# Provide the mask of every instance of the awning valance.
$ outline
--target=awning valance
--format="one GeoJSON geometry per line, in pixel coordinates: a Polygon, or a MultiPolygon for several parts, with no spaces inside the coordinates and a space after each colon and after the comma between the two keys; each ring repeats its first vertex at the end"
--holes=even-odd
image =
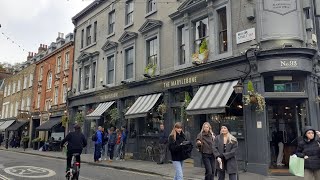
{"type": "Polygon", "coordinates": [[[27,121],[16,121],[16,123],[11,126],[7,128],[7,131],[16,131],[20,128],[27,123],[29,122],[27,121]]]}
{"type": "Polygon", "coordinates": [[[14,120],[5,120],[7,121],[3,121],[5,122],[1,124],[0,127],[0,131],[4,131],[16,121],[14,120]]]}
{"type": "Polygon", "coordinates": [[[187,114],[191,115],[200,114],[222,113],[226,112],[225,111],[225,108],[228,101],[234,90],[233,87],[234,86],[239,82],[237,81],[230,81],[228,82],[214,84],[200,87],[199,89],[190,103],[186,109],[187,114]]]}
{"type": "Polygon", "coordinates": [[[48,131],[52,129],[52,128],[56,126],[60,123],[61,123],[61,117],[57,117],[55,118],[51,118],[47,121],[41,124],[40,126],[36,128],[36,130],[41,131],[48,131]]]}
{"type": "Polygon", "coordinates": [[[161,95],[161,93],[157,94],[155,94],[143,96],[140,96],[135,102],[129,109],[125,115],[125,118],[129,119],[130,118],[145,117],[150,110],[156,103],[160,97],[161,95]]]}
{"type": "Polygon", "coordinates": [[[113,105],[115,101],[111,101],[111,102],[100,103],[96,109],[94,111],[87,115],[87,119],[99,119],[101,115],[113,105]]]}

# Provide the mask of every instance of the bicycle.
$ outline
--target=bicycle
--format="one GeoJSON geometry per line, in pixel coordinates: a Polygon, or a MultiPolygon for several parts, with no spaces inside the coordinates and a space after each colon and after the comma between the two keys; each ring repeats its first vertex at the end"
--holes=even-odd
{"type": "Polygon", "coordinates": [[[71,166],[66,176],[67,180],[77,180],[79,179],[80,169],[80,162],[77,162],[76,160],[76,156],[80,156],[80,154],[79,153],[75,153],[73,154],[72,155],[71,166]]]}
{"type": "MultiPolygon", "coordinates": [[[[148,144],[144,138],[144,144],[146,145],[144,150],[145,152],[143,154],[144,154],[144,158],[141,158],[141,159],[145,160],[149,159],[147,160],[153,160],[151,161],[155,162],[159,161],[160,151],[159,147],[155,145],[156,143],[152,141],[148,144]]],[[[141,154],[140,152],[140,157],[141,157],[142,153],[141,154]]]]}

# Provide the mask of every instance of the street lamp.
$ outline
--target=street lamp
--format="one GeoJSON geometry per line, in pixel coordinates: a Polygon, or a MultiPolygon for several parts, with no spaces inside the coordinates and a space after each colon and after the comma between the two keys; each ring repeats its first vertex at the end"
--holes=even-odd
{"type": "Polygon", "coordinates": [[[244,87],[242,81],[240,81],[242,80],[238,81],[238,83],[234,86],[233,87],[236,94],[242,94],[243,92],[244,87]]]}

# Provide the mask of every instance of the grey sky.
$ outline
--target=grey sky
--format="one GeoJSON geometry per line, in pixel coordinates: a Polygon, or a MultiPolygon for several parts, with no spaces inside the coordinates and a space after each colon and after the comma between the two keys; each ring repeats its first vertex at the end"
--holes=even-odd
{"type": "Polygon", "coordinates": [[[65,35],[73,31],[74,27],[72,23],[71,18],[94,0],[0,0],[0,23],[2,27],[0,29],[0,62],[8,62],[12,64],[25,61],[29,51],[36,52],[40,44],[44,44],[48,45],[56,39],[59,31],[65,35]],[[12,39],[17,44],[15,44],[8,40],[2,33],[4,33],[12,39]],[[18,47],[19,44],[21,48],[18,47]],[[25,51],[22,50],[23,47],[25,51]]]}

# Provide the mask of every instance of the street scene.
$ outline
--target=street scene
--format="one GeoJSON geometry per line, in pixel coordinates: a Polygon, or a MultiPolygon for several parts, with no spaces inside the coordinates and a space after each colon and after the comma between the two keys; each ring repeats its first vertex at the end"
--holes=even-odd
{"type": "Polygon", "coordinates": [[[226,179],[233,180],[320,180],[320,45],[316,42],[320,35],[320,0],[61,0],[57,1],[47,0],[0,0],[0,180],[18,179],[125,179],[222,180],[226,179]]]}

